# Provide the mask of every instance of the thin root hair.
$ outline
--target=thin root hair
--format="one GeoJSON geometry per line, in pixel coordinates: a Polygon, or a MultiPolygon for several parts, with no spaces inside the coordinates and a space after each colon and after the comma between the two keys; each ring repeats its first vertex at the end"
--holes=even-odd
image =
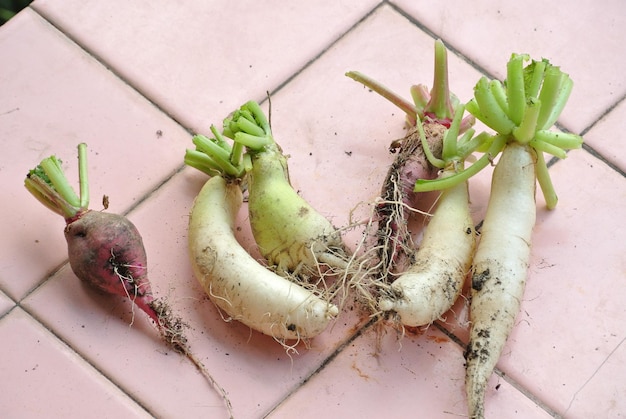
{"type": "Polygon", "coordinates": [[[127,297],[131,302],[131,320],[129,326],[130,329],[133,326],[135,317],[135,301],[138,296],[138,287],[134,283],[129,281],[129,278],[124,276],[120,274],[116,266],[114,266],[114,271],[115,275],[119,278],[121,284],[127,297]],[[126,286],[126,282],[129,282],[134,285],[134,291],[132,297],[126,286]]]}

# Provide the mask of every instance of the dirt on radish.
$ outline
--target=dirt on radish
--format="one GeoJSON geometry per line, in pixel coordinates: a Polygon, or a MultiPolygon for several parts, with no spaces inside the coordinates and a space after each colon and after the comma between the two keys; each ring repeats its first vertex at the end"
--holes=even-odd
{"type": "MultiPolygon", "coordinates": [[[[417,196],[413,191],[416,179],[432,179],[436,177],[439,169],[431,165],[425,155],[417,128],[412,128],[403,139],[394,141],[389,150],[397,155],[390,166],[381,188],[380,201],[375,208],[375,215],[378,227],[375,233],[379,258],[382,272],[381,277],[387,277],[393,273],[395,265],[406,262],[406,258],[411,256],[416,249],[411,233],[408,228],[408,221],[411,210],[418,207],[417,196]]],[[[429,146],[435,156],[441,157],[443,136],[446,128],[438,124],[426,124],[424,128],[429,146]]]]}
{"type": "MultiPolygon", "coordinates": [[[[431,215],[418,209],[424,206],[428,195],[414,189],[417,181],[436,179],[444,167],[432,163],[441,160],[444,147],[444,138],[459,107],[458,99],[449,91],[448,81],[447,50],[441,41],[435,41],[435,68],[433,86],[430,90],[423,85],[411,86],[411,93],[414,103],[410,103],[374,80],[358,72],[347,72],[347,76],[363,84],[387,99],[404,111],[409,129],[405,137],[392,143],[389,151],[397,153],[383,181],[380,196],[373,204],[372,218],[365,227],[365,240],[358,248],[366,249],[359,258],[370,266],[369,275],[363,275],[351,283],[367,309],[375,316],[386,316],[395,307],[389,298],[382,305],[388,309],[381,310],[377,303],[380,297],[390,297],[394,300],[400,298],[401,291],[394,292],[389,287],[414,264],[418,248],[414,234],[409,227],[413,214],[422,212],[427,219],[431,215]]],[[[457,134],[465,134],[470,130],[475,118],[471,116],[464,117],[461,113],[457,122],[457,134]]],[[[428,260],[424,259],[418,264],[428,264],[428,260]]]]}

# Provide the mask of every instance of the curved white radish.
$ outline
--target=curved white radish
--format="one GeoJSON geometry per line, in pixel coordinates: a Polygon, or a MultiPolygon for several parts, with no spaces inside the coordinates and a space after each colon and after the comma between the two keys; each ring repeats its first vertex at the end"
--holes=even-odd
{"type": "Polygon", "coordinates": [[[438,206],[426,229],[414,262],[409,269],[391,284],[390,292],[379,300],[379,309],[383,311],[396,311],[402,324],[406,326],[420,326],[430,324],[441,317],[454,303],[462,291],[464,280],[470,268],[476,241],[476,236],[468,204],[468,186],[465,181],[442,192],[438,206]]]}
{"type": "Polygon", "coordinates": [[[474,97],[466,107],[475,117],[498,131],[498,138],[505,138],[507,143],[493,173],[490,197],[481,237],[472,267],[472,284],[470,304],[470,334],[466,353],[466,388],[470,418],[484,418],[484,401],[487,382],[495,367],[514,324],[523,296],[529,263],[532,231],[536,220],[536,182],[541,187],[548,209],[553,209],[558,201],[549,175],[543,152],[548,152],[562,158],[566,157],[566,150],[582,147],[582,137],[570,133],[560,139],[555,136],[545,135],[563,109],[574,84],[567,74],[544,59],[535,61],[524,67],[522,62],[529,59],[528,55],[513,54],[507,65],[507,80],[505,84],[495,81],[487,82],[484,77],[476,86],[474,97]]]}
{"type": "Polygon", "coordinates": [[[280,340],[302,339],[311,338],[321,333],[338,313],[338,308],[302,287],[272,272],[252,258],[238,242],[234,234],[234,220],[242,203],[242,195],[240,187],[235,183],[231,183],[216,175],[208,180],[196,198],[192,209],[189,226],[189,243],[190,255],[194,273],[213,302],[231,318],[239,321],[256,330],[280,340]]]}
{"type": "Polygon", "coordinates": [[[471,418],[484,418],[484,399],[486,386],[499,358],[519,310],[525,286],[530,255],[531,237],[536,217],[535,191],[536,187],[535,165],[537,158],[535,150],[529,146],[511,142],[505,148],[494,170],[488,207],[481,232],[481,238],[473,261],[470,315],[470,336],[465,355],[466,361],[466,390],[471,418]]]}
{"type": "Polygon", "coordinates": [[[252,167],[248,175],[248,208],[253,235],[261,253],[278,272],[298,272],[302,267],[316,273],[320,262],[345,269],[347,262],[344,258],[345,252],[341,235],[331,222],[316,210],[296,192],[290,184],[286,158],[276,144],[270,144],[261,152],[255,153],[252,157],[252,167]]]}
{"type": "Polygon", "coordinates": [[[287,158],[274,139],[268,119],[256,101],[248,101],[224,121],[224,134],[232,138],[238,147],[245,146],[250,162],[246,170],[248,193],[248,208],[252,233],[262,255],[266,258],[271,269],[284,276],[294,276],[307,278],[321,275],[320,264],[328,265],[336,273],[344,272],[348,269],[349,256],[340,233],[327,218],[317,211],[294,190],[290,182],[287,158]]]}

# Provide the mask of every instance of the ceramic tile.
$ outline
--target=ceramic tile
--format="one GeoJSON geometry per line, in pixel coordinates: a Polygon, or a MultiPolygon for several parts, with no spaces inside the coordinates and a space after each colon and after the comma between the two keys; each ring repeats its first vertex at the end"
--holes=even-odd
{"type": "Polygon", "coordinates": [[[317,4],[313,14],[308,3],[297,2],[286,5],[282,2],[191,2],[182,7],[176,3],[164,1],[139,3],[83,1],[59,2],[37,1],[34,7],[122,75],[127,80],[184,124],[196,131],[207,128],[208,120],[226,114],[242,102],[251,99],[262,100],[266,91],[273,90],[322,51],[368,11],[377,1],[325,1],[317,4]]]}
{"type": "Polygon", "coordinates": [[[491,1],[466,2],[460,1],[436,2],[398,0],[393,2],[413,16],[424,26],[496,77],[501,78],[505,76],[506,63],[512,53],[529,53],[534,59],[548,58],[570,75],[576,85],[560,121],[571,131],[579,133],[597,119],[611,106],[623,97],[626,92],[626,84],[623,74],[626,69],[626,60],[623,54],[615,53],[622,50],[622,41],[626,36],[626,4],[619,0],[603,1],[601,8],[594,0],[580,0],[565,8],[562,4],[537,1],[518,3],[500,3],[496,5],[491,1]]]}
{"type": "Polygon", "coordinates": [[[20,308],[16,308],[7,316],[0,319],[0,338],[3,343],[0,347],[0,356],[2,360],[0,387],[0,406],[4,417],[10,418],[65,417],[91,417],[95,414],[103,415],[105,411],[107,417],[150,418],[149,414],[111,382],[102,376],[75,353],[39,324],[20,308]]]}
{"type": "Polygon", "coordinates": [[[581,385],[570,401],[565,411],[566,417],[578,417],[583,418],[594,417],[605,417],[610,418],[623,416],[626,411],[626,405],[623,397],[624,391],[623,381],[624,373],[624,365],[626,365],[626,356],[624,343],[626,339],[622,339],[591,375],[587,381],[581,385]],[[592,402],[600,400],[600,405],[592,402]]]}
{"type": "MultiPolygon", "coordinates": [[[[230,392],[236,417],[259,417],[281,400],[284,394],[293,390],[322,363],[325,358],[354,332],[360,319],[348,313],[340,318],[327,333],[311,341],[309,350],[303,344],[297,347],[299,355],[288,356],[284,348],[271,338],[251,331],[240,323],[225,323],[191,273],[186,244],[188,216],[193,199],[207,177],[189,168],[177,175],[129,215],[142,233],[149,260],[149,272],[155,295],[166,297],[177,311],[192,327],[189,338],[192,349],[224,388],[230,392]]],[[[166,349],[142,314],[137,313],[132,328],[127,325],[133,320],[127,300],[103,298],[82,286],[69,269],[65,268],[23,301],[23,305],[91,362],[158,416],[204,417],[208,414],[222,415],[220,402],[190,364],[166,349]],[[142,353],[142,362],[138,363],[132,353],[142,353]],[[93,347],[96,340],[103,340],[97,347],[93,347]]],[[[246,225],[245,207],[238,222],[242,244],[253,252],[251,233],[246,225]]]]}
{"type": "Polygon", "coordinates": [[[618,167],[624,172],[626,172],[626,145],[621,134],[623,127],[623,122],[626,117],[626,102],[622,101],[617,107],[613,109],[606,115],[584,135],[585,143],[605,158],[612,164],[618,167]]]}
{"type": "Polygon", "coordinates": [[[124,212],[181,166],[182,158],[174,151],[184,147],[189,137],[185,131],[65,37],[31,10],[27,9],[0,29],[0,60],[3,64],[0,81],[0,137],[4,144],[4,157],[0,172],[0,182],[4,187],[4,201],[12,204],[2,206],[3,234],[12,239],[0,241],[1,265],[0,288],[17,301],[59,266],[66,257],[62,219],[38,203],[23,187],[24,176],[45,157],[55,154],[65,162],[64,167],[72,184],[77,186],[76,147],[79,142],[88,142],[89,148],[90,190],[92,207],[100,210],[102,194],[110,196],[111,211],[124,212]]]}
{"type": "MultiPolygon", "coordinates": [[[[165,347],[153,326],[123,298],[106,298],[82,285],[66,264],[61,220],[33,200],[20,186],[26,171],[52,152],[64,158],[71,180],[75,182],[75,144],[88,141],[94,208],[103,194],[111,196],[111,211],[128,213],[143,234],[155,295],[166,297],[190,327],[188,336],[194,353],[229,394],[237,418],[312,416],[411,417],[465,416],[462,345],[467,339],[467,301],[461,298],[440,324],[455,342],[435,326],[401,336],[387,324],[360,329],[369,319],[350,302],[332,327],[290,356],[277,342],[240,324],[224,322],[192,276],[186,246],[186,229],[191,202],[207,177],[188,168],[180,171],[184,149],[190,146],[188,128],[205,132],[247,99],[264,100],[266,90],[272,91],[272,129],[289,158],[293,187],[339,227],[348,227],[345,240],[353,250],[360,244],[362,225],[350,223],[366,219],[392,157],[387,150],[389,142],[404,135],[402,111],[343,75],[348,70],[360,70],[408,98],[411,84],[432,84],[433,37],[440,37],[457,52],[450,54],[451,89],[465,102],[482,70],[501,78],[510,52],[528,52],[560,64],[575,80],[574,92],[561,120],[565,129],[584,133],[590,151],[598,152],[612,167],[583,149],[549,169],[561,201],[555,211],[546,211],[540,194],[528,285],[517,322],[487,390],[487,417],[620,417],[624,410],[624,312],[621,288],[613,286],[626,270],[623,259],[626,230],[612,220],[623,218],[626,191],[619,143],[609,134],[618,130],[625,95],[623,56],[615,54],[625,27],[622,3],[612,0],[600,8],[586,0],[568,9],[547,4],[501,5],[493,12],[485,2],[423,5],[419,2],[329,2],[322,7],[304,9],[304,4],[266,6],[213,2],[179,5],[166,2],[58,2],[39,0],[0,29],[0,89],[0,138],[10,158],[0,165],[0,180],[8,193],[3,210],[5,240],[0,243],[0,337],[30,351],[27,358],[5,344],[0,370],[19,381],[26,374],[30,391],[12,398],[8,408],[18,411],[22,399],[39,410],[49,401],[44,395],[86,390],[76,409],[79,417],[90,404],[115,417],[226,417],[222,401],[188,361],[165,347]],[[35,374],[48,374],[42,382],[35,374]]],[[[473,217],[477,223],[484,216],[492,167],[470,181],[473,217]]],[[[238,239],[257,257],[244,208],[238,219],[238,239]]],[[[52,416],[68,418],[67,405],[50,402],[52,416]]],[[[418,238],[423,217],[412,220],[418,238]]],[[[429,196],[421,204],[427,210],[435,196],[429,196]]],[[[13,385],[0,394],[15,394],[13,385]]]]}
{"type": "MultiPolygon", "coordinates": [[[[297,411],[300,418],[333,417],[342,417],[346,416],[366,418],[393,417],[398,419],[419,417],[442,418],[467,415],[464,391],[463,350],[435,328],[431,328],[421,335],[407,335],[402,337],[394,333],[369,328],[364,334],[350,344],[321,371],[313,377],[296,392],[288,397],[269,417],[274,418],[286,418],[297,411]]],[[[488,395],[491,399],[486,412],[489,417],[547,418],[551,416],[501,378],[494,378],[493,383],[499,389],[488,395]]]]}

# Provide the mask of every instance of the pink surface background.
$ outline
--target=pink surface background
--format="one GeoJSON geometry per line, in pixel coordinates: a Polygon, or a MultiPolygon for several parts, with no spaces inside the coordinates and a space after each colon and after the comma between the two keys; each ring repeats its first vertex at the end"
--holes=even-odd
{"type": "MultiPolygon", "coordinates": [[[[449,48],[451,89],[465,102],[481,74],[502,79],[511,52],[547,58],[570,74],[576,85],[558,127],[584,136],[586,145],[549,169],[560,200],[555,211],[547,211],[540,193],[528,283],[520,314],[489,386],[486,404],[488,418],[617,418],[626,416],[626,222],[626,144],[621,133],[626,112],[626,57],[621,53],[626,33],[626,4],[618,0],[558,3],[428,2],[423,1],[207,2],[37,0],[0,29],[0,140],[4,151],[0,172],[3,194],[0,253],[0,413],[7,418],[62,417],[227,417],[222,402],[189,362],[165,348],[143,314],[133,314],[127,299],[107,299],[81,284],[68,267],[62,219],[39,205],[21,185],[26,172],[50,153],[60,156],[73,183],[77,181],[74,156],[77,143],[88,142],[92,206],[98,210],[101,195],[110,196],[110,211],[126,214],[143,233],[155,294],[168,297],[189,324],[192,349],[229,395],[237,418],[393,417],[449,418],[466,415],[462,348],[467,336],[467,307],[463,299],[434,327],[401,337],[391,328],[375,329],[353,310],[345,310],[333,326],[291,357],[273,340],[236,323],[224,323],[195,280],[188,262],[186,228],[190,206],[206,177],[183,165],[183,156],[194,132],[204,132],[248,99],[262,101],[271,92],[273,134],[290,157],[291,181],[306,199],[339,226],[347,226],[351,209],[373,202],[392,156],[386,152],[389,142],[404,135],[403,113],[343,75],[348,70],[361,70],[408,98],[411,84],[432,84],[433,41],[440,37],[449,48]]],[[[472,211],[477,223],[485,213],[490,168],[471,181],[472,211]]],[[[255,252],[244,211],[238,221],[242,245],[255,252]]],[[[345,240],[353,249],[360,237],[360,230],[350,230],[345,240]]]]}

